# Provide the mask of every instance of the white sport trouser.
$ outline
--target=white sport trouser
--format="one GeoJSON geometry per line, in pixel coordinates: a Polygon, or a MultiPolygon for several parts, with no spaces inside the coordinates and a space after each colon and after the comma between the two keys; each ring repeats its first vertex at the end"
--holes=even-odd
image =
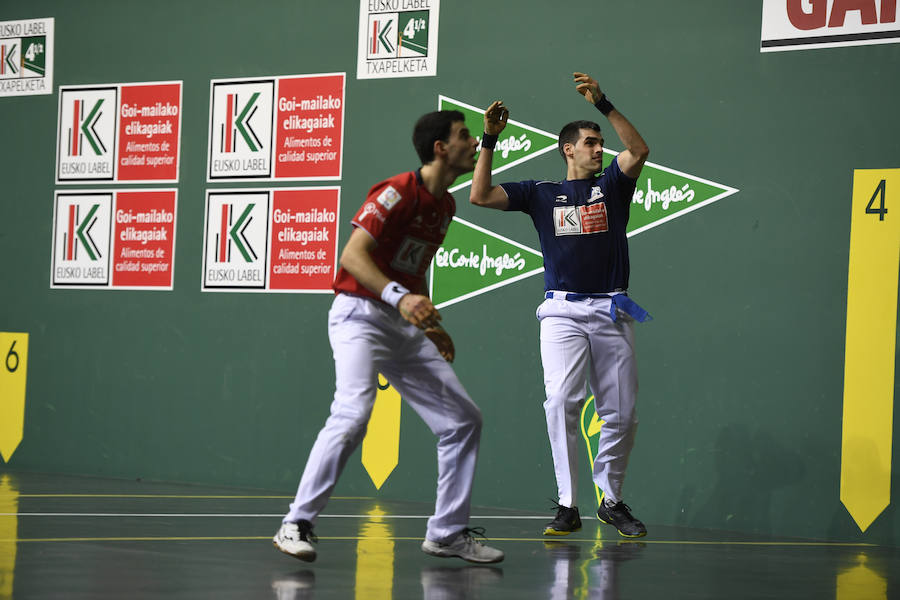
{"type": "Polygon", "coordinates": [[[577,457],[579,453],[581,409],[585,400],[585,373],[594,396],[597,414],[604,422],[600,434],[598,452],[593,465],[593,480],[611,502],[620,501],[627,462],[633,445],[637,424],[635,405],[638,386],[634,349],[633,319],[620,310],[616,322],[612,322],[609,313],[611,299],[607,298],[591,298],[574,301],[550,298],[540,305],[536,313],[541,323],[540,338],[546,397],[544,405],[560,503],[567,507],[576,506],[577,484],[577,457]]]}
{"type": "Polygon", "coordinates": [[[440,355],[433,343],[418,329],[404,320],[397,310],[371,299],[338,293],[329,312],[329,336],[335,361],[336,390],[330,413],[312,448],[293,503],[283,521],[307,520],[313,523],[325,506],[350,455],[364,438],[377,390],[377,373],[381,372],[402,397],[419,415],[437,437],[438,475],[435,513],[427,522],[426,539],[437,542],[449,542],[468,526],[471,493],[482,427],[481,412],[467,394],[450,366],[440,355]]]}

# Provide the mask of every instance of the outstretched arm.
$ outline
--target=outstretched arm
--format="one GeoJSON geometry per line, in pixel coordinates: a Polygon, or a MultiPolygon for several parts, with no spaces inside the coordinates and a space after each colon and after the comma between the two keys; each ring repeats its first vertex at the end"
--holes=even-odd
{"type": "Polygon", "coordinates": [[[626,149],[618,155],[617,160],[619,167],[624,174],[632,178],[638,177],[649,154],[649,147],[635,128],[623,115],[610,104],[594,79],[585,73],[577,72],[573,74],[577,91],[584,96],[587,101],[595,105],[604,112],[626,149]],[[600,102],[606,100],[605,104],[600,102]]]}
{"type": "Polygon", "coordinates": [[[497,137],[505,128],[509,113],[508,109],[503,105],[502,101],[494,101],[486,110],[484,114],[484,136],[482,140],[482,147],[474,170],[470,194],[470,202],[475,205],[502,210],[506,209],[509,203],[506,192],[499,185],[491,186],[491,172],[494,143],[497,137]]]}

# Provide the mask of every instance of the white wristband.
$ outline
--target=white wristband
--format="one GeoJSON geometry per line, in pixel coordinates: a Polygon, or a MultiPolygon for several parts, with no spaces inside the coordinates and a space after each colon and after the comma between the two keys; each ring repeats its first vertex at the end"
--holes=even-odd
{"type": "Polygon", "coordinates": [[[397,282],[392,281],[381,291],[381,299],[386,303],[396,308],[398,307],[399,302],[403,296],[410,293],[409,290],[397,282]]]}

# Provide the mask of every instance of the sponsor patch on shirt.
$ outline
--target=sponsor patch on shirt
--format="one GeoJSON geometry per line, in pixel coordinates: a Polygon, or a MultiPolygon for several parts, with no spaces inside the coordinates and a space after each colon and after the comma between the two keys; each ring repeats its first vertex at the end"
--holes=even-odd
{"type": "Polygon", "coordinates": [[[391,262],[391,267],[398,271],[415,275],[423,275],[437,247],[436,245],[408,236],[404,238],[391,262]]]}
{"type": "Polygon", "coordinates": [[[380,222],[384,223],[386,219],[385,217],[373,202],[368,202],[363,206],[363,210],[361,218],[362,221],[366,220],[370,215],[375,218],[380,222]]]}
{"type": "Polygon", "coordinates": [[[401,198],[401,196],[393,186],[389,186],[384,190],[382,191],[377,198],[378,203],[385,207],[385,209],[390,210],[401,198]]]}
{"type": "Polygon", "coordinates": [[[578,206],[554,207],[554,227],[556,236],[590,234],[608,231],[608,216],[604,201],[597,204],[578,206]]]}

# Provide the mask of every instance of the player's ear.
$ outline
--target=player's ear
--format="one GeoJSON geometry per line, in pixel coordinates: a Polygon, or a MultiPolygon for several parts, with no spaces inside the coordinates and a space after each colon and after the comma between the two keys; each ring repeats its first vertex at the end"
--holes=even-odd
{"type": "Polygon", "coordinates": [[[447,152],[447,143],[441,140],[435,140],[433,148],[435,158],[436,157],[441,156],[445,156],[447,152]]]}
{"type": "Polygon", "coordinates": [[[574,157],[574,144],[570,143],[566,143],[563,147],[563,151],[566,157],[570,158],[574,157]]]}

